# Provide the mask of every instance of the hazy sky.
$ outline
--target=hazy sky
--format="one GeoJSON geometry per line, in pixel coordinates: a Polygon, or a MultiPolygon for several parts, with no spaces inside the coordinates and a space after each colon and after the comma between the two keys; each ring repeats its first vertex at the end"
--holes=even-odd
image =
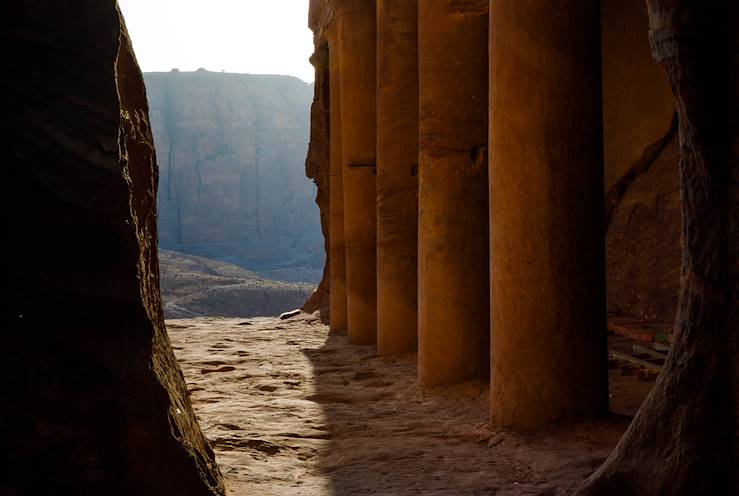
{"type": "Polygon", "coordinates": [[[139,63],[144,71],[169,71],[174,67],[187,72],[202,67],[210,71],[220,71],[259,74],[284,74],[296,76],[310,83],[314,78],[313,68],[307,60],[312,52],[312,35],[307,26],[308,0],[118,0],[128,27],[139,63]]]}

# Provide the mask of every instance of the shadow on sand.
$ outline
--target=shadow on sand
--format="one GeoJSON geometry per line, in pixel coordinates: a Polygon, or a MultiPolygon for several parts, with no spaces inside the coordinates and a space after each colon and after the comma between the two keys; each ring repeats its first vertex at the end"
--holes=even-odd
{"type": "Polygon", "coordinates": [[[391,357],[376,357],[374,347],[350,345],[345,335],[329,334],[322,348],[301,350],[311,362],[315,376],[315,394],[306,398],[319,404],[325,416],[330,444],[319,464],[319,469],[330,482],[332,493],[337,496],[354,495],[552,495],[567,494],[605,459],[627,425],[627,420],[617,419],[563,426],[533,436],[491,431],[488,422],[489,382],[473,381],[453,387],[424,390],[417,386],[416,354],[391,357]]]}

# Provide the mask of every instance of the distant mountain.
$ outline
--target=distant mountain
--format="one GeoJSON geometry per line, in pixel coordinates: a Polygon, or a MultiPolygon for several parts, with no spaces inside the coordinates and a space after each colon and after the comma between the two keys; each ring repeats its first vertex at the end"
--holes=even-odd
{"type": "Polygon", "coordinates": [[[251,272],[234,265],[166,250],[160,250],[160,281],[166,319],[204,316],[247,317],[258,316],[272,316],[300,307],[313,290],[313,286],[309,284],[288,283],[264,279],[251,272]]]}
{"type": "Polygon", "coordinates": [[[294,77],[231,74],[204,71],[182,72],[174,71],[166,73],[145,73],[145,77],[160,174],[158,199],[160,244],[163,248],[229,262],[271,277],[292,281],[318,282],[322,273],[324,258],[319,212],[314,202],[315,186],[306,178],[304,166],[309,136],[309,115],[313,92],[312,86],[294,77]]]}

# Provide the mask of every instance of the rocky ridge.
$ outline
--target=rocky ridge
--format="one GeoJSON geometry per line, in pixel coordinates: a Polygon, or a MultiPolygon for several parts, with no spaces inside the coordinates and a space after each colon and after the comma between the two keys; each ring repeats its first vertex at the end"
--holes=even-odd
{"type": "Polygon", "coordinates": [[[256,274],[235,265],[167,250],[159,250],[162,299],[164,303],[165,318],[186,318],[208,316],[238,317],[271,316],[300,307],[313,290],[313,285],[302,283],[289,283],[262,278],[256,274]]]}

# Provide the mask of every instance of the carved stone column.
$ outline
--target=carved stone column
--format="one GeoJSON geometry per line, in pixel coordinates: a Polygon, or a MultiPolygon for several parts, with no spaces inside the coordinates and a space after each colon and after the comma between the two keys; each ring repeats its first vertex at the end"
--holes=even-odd
{"type": "Polygon", "coordinates": [[[449,384],[488,374],[489,367],[489,287],[488,202],[487,191],[488,1],[423,0],[419,5],[420,159],[419,194],[419,378],[423,385],[449,384]]]}
{"type": "Polygon", "coordinates": [[[330,301],[330,328],[332,332],[347,332],[347,300],[344,219],[342,159],[342,151],[340,73],[340,54],[338,44],[338,35],[335,21],[326,33],[329,46],[330,125],[330,199],[329,203],[330,217],[330,278],[331,282],[330,301]]]}
{"type": "Polygon", "coordinates": [[[377,118],[377,220],[378,224],[377,271],[378,296],[377,319],[378,354],[411,352],[417,350],[417,337],[418,165],[418,25],[418,0],[377,0],[377,47],[378,53],[377,118]]]}
{"type": "Polygon", "coordinates": [[[348,334],[350,342],[358,344],[376,344],[376,204],[376,23],[375,0],[341,0],[336,2],[336,11],[339,32],[340,76],[344,218],[347,271],[347,308],[348,334]]]}
{"type": "Polygon", "coordinates": [[[493,0],[491,4],[490,141],[490,189],[492,366],[491,385],[492,419],[497,423],[518,428],[534,428],[563,417],[605,414],[608,404],[606,353],[603,204],[602,99],[601,92],[600,3],[584,0],[563,3],[540,0],[517,2],[493,0]]]}

